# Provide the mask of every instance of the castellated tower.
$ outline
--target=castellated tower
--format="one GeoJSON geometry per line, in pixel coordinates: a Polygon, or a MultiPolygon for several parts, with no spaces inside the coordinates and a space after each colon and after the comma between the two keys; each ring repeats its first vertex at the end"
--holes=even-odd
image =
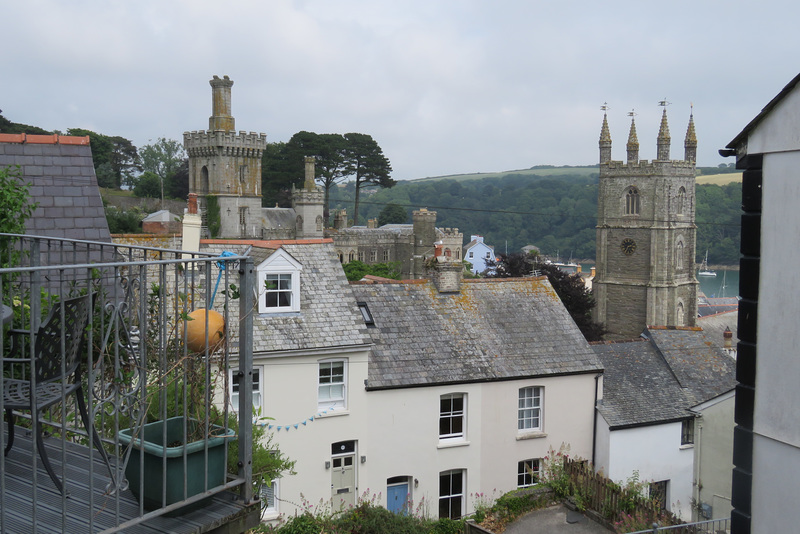
{"type": "Polygon", "coordinates": [[[305,166],[305,178],[303,188],[298,190],[293,188],[292,197],[292,205],[296,214],[296,235],[297,239],[307,238],[324,238],[323,210],[324,204],[324,191],[315,184],[315,159],[312,155],[304,158],[305,166]]]}
{"type": "Polygon", "coordinates": [[[227,75],[222,78],[215,76],[209,81],[212,88],[212,115],[209,119],[209,131],[184,132],[184,145],[189,157],[189,188],[191,193],[197,194],[199,207],[202,215],[204,233],[208,235],[209,228],[216,234],[212,237],[233,238],[260,237],[262,225],[261,208],[261,158],[267,143],[266,135],[262,133],[235,132],[235,120],[231,113],[231,89],[233,82],[227,75]]]}
{"type": "Polygon", "coordinates": [[[609,338],[635,338],[648,326],[695,326],[697,313],[697,282],[695,278],[695,165],[697,141],[691,113],[685,140],[684,160],[670,160],[670,137],[665,106],[657,139],[657,157],[654,161],[639,160],[639,146],[633,112],[627,146],[627,162],[611,160],[611,137],[605,112],[600,137],[600,163],[596,244],[596,275],[593,285],[596,303],[595,320],[607,326],[609,338]]]}

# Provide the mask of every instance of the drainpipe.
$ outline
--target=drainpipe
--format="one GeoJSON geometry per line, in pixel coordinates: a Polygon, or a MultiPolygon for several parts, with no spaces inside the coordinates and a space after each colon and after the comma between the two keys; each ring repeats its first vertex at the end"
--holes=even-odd
{"type": "Polygon", "coordinates": [[[596,431],[597,427],[598,407],[599,378],[602,376],[602,373],[598,373],[595,377],[595,397],[594,402],[593,425],[592,454],[591,462],[593,467],[596,465],[595,459],[596,453],[596,431]]]}

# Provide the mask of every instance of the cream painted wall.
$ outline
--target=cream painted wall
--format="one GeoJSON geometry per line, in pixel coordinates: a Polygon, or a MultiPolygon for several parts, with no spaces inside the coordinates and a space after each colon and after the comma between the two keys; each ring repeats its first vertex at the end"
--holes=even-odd
{"type": "Polygon", "coordinates": [[[731,474],[733,467],[733,438],[735,395],[731,392],[718,399],[705,403],[696,409],[702,416],[696,419],[695,434],[695,489],[697,502],[712,505],[712,518],[699,517],[696,511],[694,518],[699,521],[707,519],[731,517],[731,474]]]}
{"type": "Polygon", "coordinates": [[[439,473],[451,469],[466,469],[465,513],[473,512],[475,492],[497,496],[516,487],[518,461],[545,457],[550,446],[557,449],[562,442],[570,444],[572,456],[591,457],[595,379],[594,374],[450,386],[436,386],[365,392],[363,384],[366,374],[367,352],[349,352],[349,381],[348,410],[342,414],[317,418],[296,430],[292,425],[314,414],[316,407],[317,361],[330,355],[314,355],[272,359],[256,358],[255,364],[265,366],[264,414],[276,418],[273,424],[292,428],[273,433],[281,449],[296,461],[297,475],[284,477],[279,484],[280,514],[293,514],[301,503],[301,496],[314,505],[331,497],[331,471],[324,466],[331,458],[331,443],[345,440],[357,440],[357,482],[359,495],[380,496],[379,502],[386,507],[388,478],[400,476],[412,477],[412,502],[433,517],[438,515],[439,473]],[[517,421],[518,389],[527,386],[544,386],[544,433],[539,437],[518,440],[517,421]],[[449,393],[467,394],[466,441],[441,442],[438,438],[439,396],[449,393]]]}

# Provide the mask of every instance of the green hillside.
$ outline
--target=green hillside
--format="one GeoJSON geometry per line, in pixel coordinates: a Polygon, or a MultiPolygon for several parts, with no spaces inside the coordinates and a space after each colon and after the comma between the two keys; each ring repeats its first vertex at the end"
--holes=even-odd
{"type": "Polygon", "coordinates": [[[507,176],[549,176],[553,177],[562,176],[590,176],[598,173],[598,166],[564,166],[560,167],[545,165],[531,167],[530,169],[514,170],[491,173],[480,173],[449,175],[414,179],[408,181],[416,183],[428,181],[445,180],[461,181],[476,180],[488,178],[503,178],[507,176]]]}
{"type": "MultiPolygon", "coordinates": [[[[466,175],[400,182],[391,189],[372,190],[362,197],[362,225],[367,219],[376,218],[387,204],[398,204],[406,209],[409,223],[411,211],[424,207],[437,211],[437,226],[456,228],[463,232],[466,240],[472,235],[482,235],[487,243],[494,246],[497,252],[515,252],[527,245],[535,245],[546,255],[592,261],[595,254],[595,234],[597,203],[597,167],[560,168],[538,169],[533,172],[517,171],[496,175],[466,175]]],[[[708,251],[716,264],[734,264],[738,262],[741,191],[741,183],[734,182],[723,186],[714,184],[698,185],[696,190],[697,250],[708,251]]],[[[344,185],[331,194],[332,209],[345,208],[352,212],[352,186],[344,185]]]]}

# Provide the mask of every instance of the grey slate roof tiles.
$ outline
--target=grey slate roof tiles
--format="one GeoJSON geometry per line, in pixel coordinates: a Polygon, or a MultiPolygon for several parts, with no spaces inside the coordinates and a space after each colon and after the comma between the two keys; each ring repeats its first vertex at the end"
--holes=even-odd
{"type": "Polygon", "coordinates": [[[19,165],[24,179],[30,186],[31,200],[39,205],[25,225],[27,234],[109,242],[111,238],[93,166],[91,150],[89,144],[77,144],[82,138],[63,136],[27,136],[23,134],[5,135],[0,140],[0,168],[19,165]]]}
{"type": "Polygon", "coordinates": [[[396,388],[448,383],[458,383],[601,371],[601,365],[546,279],[495,280],[464,281],[458,293],[440,294],[429,281],[394,283],[353,283],[352,288],[357,300],[366,302],[375,320],[375,328],[369,328],[368,333],[375,344],[370,361],[367,388],[396,388]]]}
{"type": "Polygon", "coordinates": [[[254,316],[254,353],[363,345],[370,343],[365,324],[331,243],[306,244],[298,243],[280,246],[303,266],[300,276],[300,313],[258,314],[254,316]]]}
{"type": "Polygon", "coordinates": [[[615,343],[594,344],[593,348],[605,367],[604,380],[604,397],[600,412],[612,428],[642,425],[671,421],[690,416],[688,408],[724,393],[735,386],[735,361],[721,352],[708,335],[699,329],[652,328],[645,330],[646,340],[615,343]]]}

